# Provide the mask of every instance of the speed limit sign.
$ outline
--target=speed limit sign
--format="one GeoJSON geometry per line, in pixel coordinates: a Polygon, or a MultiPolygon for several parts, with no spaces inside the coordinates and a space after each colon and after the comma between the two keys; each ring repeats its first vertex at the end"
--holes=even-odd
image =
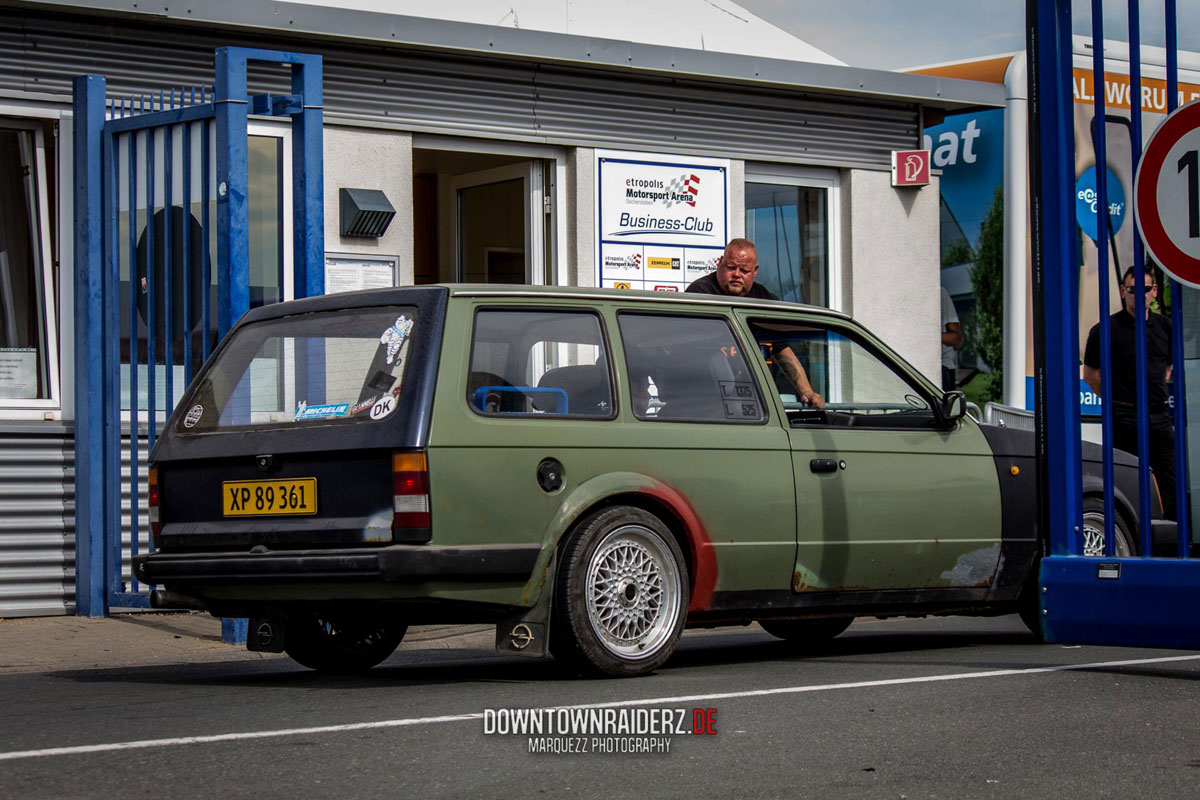
{"type": "Polygon", "coordinates": [[[1200,289],[1200,101],[1195,101],[1179,108],[1166,118],[1147,143],[1135,177],[1135,216],[1148,252],[1164,271],[1180,282],[1200,289]]]}

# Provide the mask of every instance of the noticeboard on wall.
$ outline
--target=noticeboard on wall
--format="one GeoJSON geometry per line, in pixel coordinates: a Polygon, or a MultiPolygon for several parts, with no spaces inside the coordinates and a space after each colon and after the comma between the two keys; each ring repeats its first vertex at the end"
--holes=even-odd
{"type": "Polygon", "coordinates": [[[396,269],[398,260],[397,256],[380,256],[372,255],[327,253],[325,257],[325,295],[351,291],[392,287],[396,285],[396,269]]]}
{"type": "Polygon", "coordinates": [[[728,239],[729,202],[728,191],[729,161],[690,156],[596,150],[596,282],[601,287],[682,292],[690,282],[712,271],[728,239]]]}

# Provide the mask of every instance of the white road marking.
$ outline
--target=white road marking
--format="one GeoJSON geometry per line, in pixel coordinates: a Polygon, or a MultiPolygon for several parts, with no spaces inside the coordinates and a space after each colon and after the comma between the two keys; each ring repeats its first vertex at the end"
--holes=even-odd
{"type": "MultiPolygon", "coordinates": [[[[998,670],[854,682],[786,687],[768,689],[660,697],[566,706],[549,706],[543,710],[558,709],[615,708],[637,706],[664,706],[673,704],[842,690],[1052,673],[1066,671],[1113,668],[1200,660],[1200,655],[1175,656],[1060,665],[1031,668],[998,670]]],[[[73,755],[271,738],[418,726],[483,719],[484,713],[478,713],[388,720],[334,725],[120,742],[19,751],[0,752],[0,762],[51,756],[73,755]]]]}

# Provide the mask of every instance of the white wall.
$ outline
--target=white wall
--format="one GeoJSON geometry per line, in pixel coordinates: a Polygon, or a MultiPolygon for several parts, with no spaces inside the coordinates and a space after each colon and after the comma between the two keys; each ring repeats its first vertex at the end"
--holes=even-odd
{"type": "Polygon", "coordinates": [[[410,135],[393,131],[328,125],[324,127],[324,169],[325,251],[332,253],[355,253],[398,256],[397,285],[412,285],[414,280],[413,265],[413,198],[412,139],[410,135]],[[340,236],[340,188],[376,189],[384,191],[397,213],[384,235],[378,239],[340,236]]]}
{"type": "Polygon", "coordinates": [[[940,284],[939,193],[936,177],[924,188],[892,188],[889,171],[847,170],[842,174],[843,293],[845,310],[940,386],[940,284]]]}
{"type": "Polygon", "coordinates": [[[595,150],[590,148],[574,148],[567,152],[567,208],[562,211],[567,214],[566,269],[559,271],[567,277],[567,286],[595,287],[596,283],[595,251],[595,150]]]}

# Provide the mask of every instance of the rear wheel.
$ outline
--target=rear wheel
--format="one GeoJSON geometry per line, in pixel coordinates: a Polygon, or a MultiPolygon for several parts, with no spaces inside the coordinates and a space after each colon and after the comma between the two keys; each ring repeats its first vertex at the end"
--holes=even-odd
{"type": "Polygon", "coordinates": [[[622,677],[645,675],[661,666],[671,656],[684,626],[689,595],[686,566],[678,543],[660,519],[639,508],[618,506],[601,511],[584,520],[566,543],[557,581],[550,645],[556,657],[588,673],[622,677]]]}
{"type": "Polygon", "coordinates": [[[785,620],[775,619],[759,620],[760,627],[772,635],[795,644],[814,644],[830,640],[845,631],[853,621],[853,617],[802,620],[785,620]]]}
{"type": "Polygon", "coordinates": [[[316,613],[289,619],[284,635],[284,650],[293,659],[304,666],[321,672],[345,674],[366,671],[389,657],[400,643],[407,629],[406,625],[380,619],[335,617],[316,613]]]}

